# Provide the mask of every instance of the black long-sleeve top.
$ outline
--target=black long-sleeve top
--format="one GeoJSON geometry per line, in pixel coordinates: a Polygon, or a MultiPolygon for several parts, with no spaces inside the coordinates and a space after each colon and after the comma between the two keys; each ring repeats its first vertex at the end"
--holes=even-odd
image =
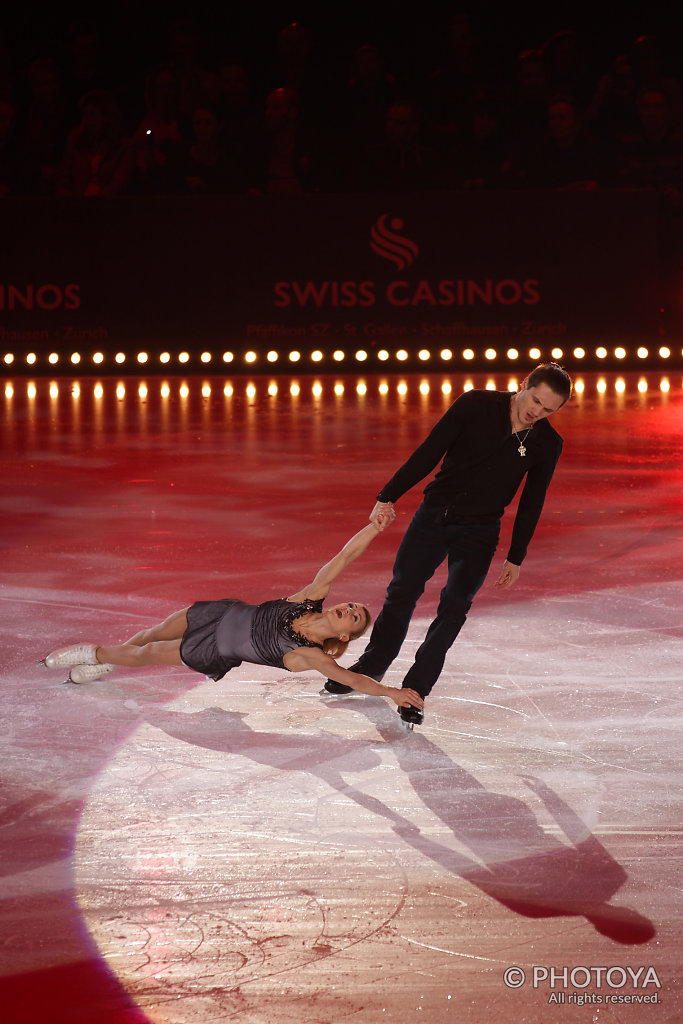
{"type": "Polygon", "coordinates": [[[441,467],[424,490],[424,505],[444,512],[445,521],[466,523],[498,521],[514,497],[526,474],[526,479],[516,515],[507,560],[516,565],[521,565],[541,514],[547,490],[562,449],[563,440],[546,419],[537,421],[531,430],[511,431],[510,393],[474,390],[460,395],[426,438],[381,490],[376,500],[394,502],[432,471],[443,457],[441,467]],[[526,449],[525,457],[519,454],[520,440],[526,449]]]}

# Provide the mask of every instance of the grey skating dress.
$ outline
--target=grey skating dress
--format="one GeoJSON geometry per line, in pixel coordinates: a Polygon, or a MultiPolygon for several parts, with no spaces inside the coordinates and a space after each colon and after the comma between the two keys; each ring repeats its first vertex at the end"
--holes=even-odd
{"type": "Polygon", "coordinates": [[[284,669],[283,657],[288,652],[303,646],[322,647],[303,637],[294,630],[292,623],[298,617],[309,612],[322,612],[322,600],[295,603],[282,599],[268,601],[258,605],[249,605],[237,599],[195,602],[187,611],[188,627],[183,636],[180,648],[181,659],[186,666],[215,680],[222,678],[229,670],[245,662],[284,669]]]}

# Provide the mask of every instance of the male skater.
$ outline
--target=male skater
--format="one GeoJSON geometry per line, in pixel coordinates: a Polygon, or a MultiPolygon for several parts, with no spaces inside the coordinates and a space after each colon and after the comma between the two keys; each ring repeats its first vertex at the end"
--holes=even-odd
{"type": "MultiPolygon", "coordinates": [[[[448,560],[448,578],[440,596],[438,610],[402,684],[427,697],[441,673],[446,655],[464,623],[474,597],[484,582],[497,546],[502,515],[526,477],[515,520],[508,555],[495,586],[504,590],[515,583],[542,510],[546,493],[562,448],[562,439],[546,420],[571,397],[572,383],[568,373],[555,362],[536,366],[517,394],[478,390],[460,395],[422,443],[381,490],[369,520],[393,512],[393,503],[434,469],[443,457],[440,469],[424,490],[424,498],[401,541],[384,603],[364,652],[350,670],[381,680],[400,649],[417,602],[441,562],[448,560]]],[[[397,709],[408,727],[424,722],[423,711],[413,706],[397,709]]],[[[325,691],[346,694],[351,688],[328,679],[325,691]]]]}

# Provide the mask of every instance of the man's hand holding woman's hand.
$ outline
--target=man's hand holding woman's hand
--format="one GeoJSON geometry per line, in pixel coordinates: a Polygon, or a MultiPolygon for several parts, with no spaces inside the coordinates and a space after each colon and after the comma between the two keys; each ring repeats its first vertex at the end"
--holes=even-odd
{"type": "Polygon", "coordinates": [[[392,502],[379,502],[378,500],[372,511],[369,518],[370,522],[374,524],[378,530],[378,532],[382,532],[396,517],[392,502]]]}

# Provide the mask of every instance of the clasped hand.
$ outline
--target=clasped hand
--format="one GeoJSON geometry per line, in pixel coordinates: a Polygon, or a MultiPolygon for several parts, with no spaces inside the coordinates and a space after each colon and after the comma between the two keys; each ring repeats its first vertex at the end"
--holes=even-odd
{"type": "Polygon", "coordinates": [[[396,516],[392,502],[380,502],[378,501],[374,507],[369,517],[369,521],[374,524],[380,533],[395,520],[396,516]]]}

